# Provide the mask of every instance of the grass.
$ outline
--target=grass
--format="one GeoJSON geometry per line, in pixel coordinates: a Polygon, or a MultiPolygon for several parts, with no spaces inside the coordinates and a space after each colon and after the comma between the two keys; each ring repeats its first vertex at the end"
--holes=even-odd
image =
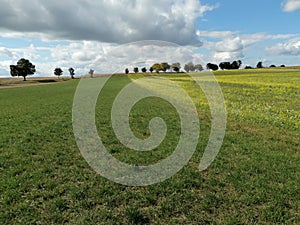
{"type": "MultiPolygon", "coordinates": [[[[116,184],[96,174],[89,166],[80,153],[75,142],[72,127],[72,103],[78,80],[40,86],[31,86],[20,88],[0,89],[0,131],[0,224],[188,224],[300,224],[300,194],[299,190],[300,178],[300,154],[299,150],[300,130],[299,124],[300,104],[299,100],[300,84],[300,74],[297,70],[269,69],[267,70],[235,71],[218,71],[216,76],[223,90],[228,112],[228,126],[223,146],[217,158],[208,170],[200,173],[198,166],[209,135],[210,119],[208,104],[196,84],[186,75],[168,75],[173,80],[185,88],[196,102],[201,125],[201,137],[195,154],[189,164],[173,177],[159,184],[145,187],[129,187],[116,184]]],[[[113,133],[110,122],[110,110],[113,100],[117,94],[131,80],[126,77],[113,77],[107,84],[99,99],[96,109],[96,117],[98,132],[106,146],[115,157],[125,162],[140,165],[148,165],[166,157],[171,154],[178,141],[179,128],[178,115],[172,106],[164,101],[152,97],[139,102],[133,109],[130,115],[132,129],[138,137],[144,138],[149,135],[148,122],[154,116],[162,116],[168,125],[168,133],[163,143],[155,151],[142,153],[129,150],[121,145],[113,133]]]]}

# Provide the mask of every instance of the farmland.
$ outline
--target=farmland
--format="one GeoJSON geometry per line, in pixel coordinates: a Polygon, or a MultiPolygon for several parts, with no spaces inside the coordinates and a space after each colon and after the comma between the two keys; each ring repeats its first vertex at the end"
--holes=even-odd
{"type": "MultiPolygon", "coordinates": [[[[189,224],[300,224],[300,194],[299,190],[300,178],[300,97],[300,71],[296,69],[256,69],[254,70],[220,71],[215,73],[224,95],[228,116],[227,129],[221,150],[214,162],[206,171],[199,172],[198,167],[210,134],[210,112],[208,103],[203,92],[190,77],[184,74],[155,75],[169,78],[185,89],[195,103],[200,120],[201,134],[196,152],[188,164],[178,173],[171,178],[159,184],[143,187],[129,187],[114,183],[97,174],[83,158],[76,144],[72,124],[72,106],[74,96],[79,80],[71,80],[50,85],[38,85],[4,89],[0,87],[0,174],[0,224],[189,224]]],[[[149,134],[148,125],[151,118],[159,116],[164,119],[169,128],[166,138],[158,148],[150,152],[138,152],[128,149],[121,144],[114,134],[110,120],[111,107],[116,96],[132,79],[137,79],[137,75],[111,77],[102,91],[96,107],[96,123],[98,132],[108,150],[119,160],[132,164],[147,165],[152,164],[170,155],[177,143],[180,132],[180,121],[176,111],[168,102],[154,98],[148,98],[138,103],[133,109],[130,115],[131,128],[138,138],[146,138],[149,134]]]]}

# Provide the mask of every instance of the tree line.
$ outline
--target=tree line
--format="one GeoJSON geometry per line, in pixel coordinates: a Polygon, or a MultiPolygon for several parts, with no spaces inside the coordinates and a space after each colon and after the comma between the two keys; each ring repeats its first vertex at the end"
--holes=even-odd
{"type": "MultiPolygon", "coordinates": [[[[28,59],[22,58],[16,63],[18,64],[14,65],[10,65],[10,73],[12,77],[23,77],[23,80],[26,81],[26,77],[30,75],[34,75],[34,74],[36,71],[35,65],[32,64],[28,59]]],[[[59,77],[63,74],[63,70],[60,68],[55,68],[54,71],[54,75],[58,76],[59,77]]],[[[71,67],[68,71],[72,79],[74,79],[75,74],[75,70],[71,67]]]]}
{"type": "MultiPolygon", "coordinates": [[[[151,66],[148,71],[146,67],[141,68],[141,72],[145,73],[149,71],[149,72],[153,73],[154,72],[158,73],[163,72],[169,72],[167,71],[179,73],[182,69],[186,72],[200,72],[204,70],[203,66],[200,64],[195,64],[192,62],[185,64],[183,68],[182,68],[180,63],[178,62],[171,64],[167,62],[161,63],[156,63],[151,66]]],[[[36,71],[35,65],[34,65],[27,59],[21,58],[16,65],[10,65],[10,70],[11,76],[16,77],[23,77],[25,82],[28,75],[33,75],[36,71]]],[[[218,66],[217,64],[209,63],[206,65],[206,69],[215,71],[220,69],[223,70],[237,70],[241,68],[242,64],[242,60],[238,60],[231,62],[221,62],[218,66]]],[[[54,75],[59,77],[63,74],[63,70],[60,68],[54,68],[54,75]]],[[[71,67],[68,71],[73,80],[75,75],[75,70],[71,67]]],[[[257,63],[256,68],[265,68],[262,61],[257,63]]],[[[138,66],[132,69],[134,73],[140,73],[138,66]]],[[[94,71],[92,68],[89,72],[90,76],[93,77],[94,71]]],[[[128,68],[125,69],[125,74],[129,74],[130,72],[128,68]]],[[[246,66],[245,69],[251,69],[254,67],[246,66]]],[[[275,65],[271,65],[270,68],[276,67],[275,65]]],[[[280,67],[285,67],[285,65],[281,65],[280,67]]]]}
{"type": "MultiPolygon", "coordinates": [[[[149,69],[149,72],[153,73],[154,71],[158,73],[161,72],[180,72],[182,68],[180,63],[175,63],[171,64],[171,65],[166,62],[162,62],[164,63],[156,63],[152,65],[149,69]]],[[[206,65],[206,69],[215,71],[220,70],[236,70],[241,69],[242,64],[242,60],[235,60],[237,61],[229,62],[221,62],[218,66],[217,64],[209,63],[206,65]]],[[[184,72],[200,72],[204,70],[203,66],[200,64],[195,64],[192,62],[188,62],[190,63],[185,64],[183,68],[184,72]]],[[[258,62],[255,68],[265,68],[262,61],[261,61],[259,62],[258,62]]],[[[136,67],[132,69],[134,73],[139,73],[139,69],[140,68],[136,67]]],[[[144,73],[148,71],[146,67],[144,67],[140,70],[144,73]]],[[[253,69],[253,67],[249,66],[247,66],[243,69],[253,69]]],[[[126,75],[130,72],[128,68],[126,68],[125,71],[126,75]]],[[[270,68],[274,68],[278,66],[272,65],[271,64],[270,68]]],[[[285,67],[285,65],[281,65],[280,67],[285,67]]]]}

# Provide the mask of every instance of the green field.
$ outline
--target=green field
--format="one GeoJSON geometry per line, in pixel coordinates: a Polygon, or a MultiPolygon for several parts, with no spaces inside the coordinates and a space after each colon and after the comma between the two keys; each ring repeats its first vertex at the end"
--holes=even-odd
{"type": "MultiPolygon", "coordinates": [[[[215,73],[224,95],[228,113],[228,121],[226,135],[219,154],[211,166],[205,172],[199,172],[198,166],[208,140],[210,129],[210,110],[204,94],[190,77],[184,74],[166,75],[183,87],[189,94],[195,103],[200,118],[201,134],[196,152],[190,162],[176,175],[162,183],[145,187],[129,187],[114,183],[95,173],[82,156],[75,142],[72,125],[72,107],[75,91],[79,81],[73,80],[47,85],[5,89],[0,89],[0,174],[0,224],[300,224],[300,95],[300,70],[263,69],[262,70],[220,71],[215,73]]],[[[101,94],[96,109],[96,122],[99,135],[103,138],[104,144],[115,157],[130,164],[143,165],[152,164],[170,155],[177,143],[180,132],[180,122],[176,110],[166,101],[155,98],[148,98],[138,103],[132,110],[130,115],[131,127],[137,137],[145,138],[149,136],[148,124],[151,118],[159,116],[165,120],[169,128],[166,138],[158,148],[151,152],[138,152],[125,148],[114,135],[110,120],[110,112],[114,99],[121,89],[136,77],[111,77],[101,94]]]]}

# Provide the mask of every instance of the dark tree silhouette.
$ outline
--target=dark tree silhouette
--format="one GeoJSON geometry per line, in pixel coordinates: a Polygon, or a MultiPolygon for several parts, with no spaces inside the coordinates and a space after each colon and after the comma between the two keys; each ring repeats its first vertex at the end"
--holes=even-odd
{"type": "Polygon", "coordinates": [[[56,68],[54,71],[54,75],[58,76],[58,78],[63,74],[63,70],[60,68],[56,68]]]}
{"type": "Polygon", "coordinates": [[[135,67],[134,69],[134,73],[138,73],[139,71],[138,67],[135,67]]]}
{"type": "Polygon", "coordinates": [[[19,76],[23,77],[24,81],[26,81],[26,77],[29,75],[33,75],[36,72],[35,65],[34,65],[27,59],[21,58],[17,63],[17,65],[10,65],[10,70],[11,76],[15,77],[16,76],[20,77],[19,76]]]}
{"type": "Polygon", "coordinates": [[[259,62],[258,63],[256,67],[259,68],[264,68],[262,62],[261,61],[259,62]]]}
{"type": "Polygon", "coordinates": [[[89,74],[92,79],[95,71],[92,69],[90,69],[89,74]]]}
{"type": "Polygon", "coordinates": [[[287,66],[284,65],[279,66],[283,68],[287,66]]]}
{"type": "Polygon", "coordinates": [[[152,74],[154,70],[153,67],[150,67],[149,71],[150,71],[152,74]]]}
{"type": "Polygon", "coordinates": [[[129,69],[127,67],[125,70],[125,74],[129,74],[129,69]]]}
{"type": "Polygon", "coordinates": [[[271,65],[270,68],[276,68],[276,65],[271,65]]]}
{"type": "Polygon", "coordinates": [[[142,67],[142,72],[145,73],[147,72],[147,70],[145,66],[143,69],[142,67]]]}
{"type": "Polygon", "coordinates": [[[234,61],[231,65],[231,69],[236,70],[240,68],[242,64],[242,61],[240,60],[236,61],[234,61]]]}
{"type": "Polygon", "coordinates": [[[210,63],[207,64],[207,69],[215,71],[219,69],[218,65],[210,63]]]}
{"type": "Polygon", "coordinates": [[[229,62],[221,62],[219,65],[220,69],[224,70],[227,69],[225,70],[230,70],[231,68],[231,63],[229,62]]]}
{"type": "Polygon", "coordinates": [[[74,79],[75,71],[73,68],[69,68],[69,70],[68,70],[72,79],[74,79]]]}
{"type": "Polygon", "coordinates": [[[246,66],[245,69],[252,69],[254,68],[250,66],[246,66]]]}

